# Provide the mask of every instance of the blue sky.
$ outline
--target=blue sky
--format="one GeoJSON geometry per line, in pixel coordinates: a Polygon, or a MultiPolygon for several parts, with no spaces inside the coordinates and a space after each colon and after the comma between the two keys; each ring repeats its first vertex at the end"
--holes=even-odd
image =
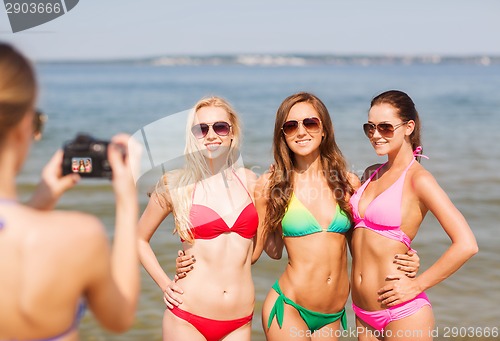
{"type": "Polygon", "coordinates": [[[137,58],[164,55],[194,54],[269,53],[393,54],[404,55],[424,54],[467,55],[500,55],[500,0],[423,0],[415,1],[393,0],[312,0],[308,1],[288,0],[194,0],[176,1],[154,0],[80,0],[79,4],[70,12],[46,24],[18,33],[12,34],[4,6],[0,7],[0,41],[9,41],[36,60],[137,58]]]}

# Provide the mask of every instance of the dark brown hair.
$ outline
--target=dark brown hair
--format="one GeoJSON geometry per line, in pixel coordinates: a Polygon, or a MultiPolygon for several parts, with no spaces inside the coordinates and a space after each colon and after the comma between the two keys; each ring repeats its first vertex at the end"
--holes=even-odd
{"type": "Polygon", "coordinates": [[[295,156],[288,146],[281,128],[293,106],[298,103],[309,103],[318,113],[322,123],[324,136],[319,147],[321,167],[329,187],[342,210],[344,210],[351,220],[352,216],[349,204],[346,199],[346,194],[353,194],[353,189],[348,180],[346,162],[335,141],[333,125],[327,109],[323,102],[313,94],[305,92],[299,92],[288,97],[283,101],[277,111],[275,123],[273,142],[273,149],[275,164],[269,178],[267,210],[264,225],[265,234],[278,228],[287,208],[293,189],[293,175],[295,156]]]}
{"type": "Polygon", "coordinates": [[[410,141],[412,146],[412,150],[414,150],[421,145],[421,124],[417,110],[413,101],[406,93],[398,90],[389,90],[378,95],[372,99],[370,107],[381,104],[388,104],[397,109],[397,113],[403,122],[411,120],[415,122],[415,127],[410,136],[410,141]]]}

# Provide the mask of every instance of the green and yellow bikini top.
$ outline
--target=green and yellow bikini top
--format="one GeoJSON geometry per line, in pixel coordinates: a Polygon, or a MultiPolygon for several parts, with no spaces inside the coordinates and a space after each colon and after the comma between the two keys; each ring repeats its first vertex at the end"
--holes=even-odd
{"type": "Polygon", "coordinates": [[[282,221],[282,227],[283,237],[298,237],[325,231],[325,232],[344,233],[348,231],[351,226],[351,222],[344,211],[340,209],[340,205],[336,204],[336,213],[326,230],[322,228],[316,219],[312,214],[300,201],[293,192],[291,199],[282,221]]]}

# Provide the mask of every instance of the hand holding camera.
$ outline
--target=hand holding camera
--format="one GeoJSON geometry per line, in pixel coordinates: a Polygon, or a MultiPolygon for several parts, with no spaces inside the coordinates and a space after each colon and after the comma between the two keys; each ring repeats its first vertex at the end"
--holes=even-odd
{"type": "Polygon", "coordinates": [[[114,136],[111,141],[99,140],[92,137],[86,134],[78,134],[74,140],[65,143],[64,148],[64,155],[62,165],[62,175],[77,174],[83,178],[103,178],[112,179],[114,183],[124,181],[129,182],[134,186],[133,175],[133,167],[139,166],[141,148],[128,134],[119,134],[114,136]]]}
{"type": "Polygon", "coordinates": [[[115,192],[129,193],[135,190],[131,166],[138,165],[140,156],[140,147],[125,134],[120,134],[113,137],[111,142],[98,140],[88,135],[80,134],[73,140],[65,143],[63,149],[56,152],[44,168],[41,175],[41,180],[28,204],[32,207],[43,210],[52,210],[62,194],[78,183],[81,178],[103,178],[112,179],[115,192]],[[83,167],[73,167],[73,162],[76,159],[79,166],[81,158],[83,161],[83,167]],[[90,161],[90,167],[85,168],[85,160],[90,161]]]}
{"type": "Polygon", "coordinates": [[[111,179],[112,173],[111,165],[108,160],[108,151],[109,141],[99,140],[85,134],[78,134],[75,139],[66,143],[63,148],[64,152],[62,167],[62,171],[63,175],[74,173],[78,174],[83,178],[107,178],[111,179]]]}
{"type": "Polygon", "coordinates": [[[61,166],[63,158],[63,150],[58,150],[52,157],[43,169],[41,175],[41,180],[31,198],[28,204],[32,207],[42,210],[52,210],[63,193],[73,187],[80,180],[80,176],[77,174],[70,174],[63,176],[62,173],[61,166]]]}

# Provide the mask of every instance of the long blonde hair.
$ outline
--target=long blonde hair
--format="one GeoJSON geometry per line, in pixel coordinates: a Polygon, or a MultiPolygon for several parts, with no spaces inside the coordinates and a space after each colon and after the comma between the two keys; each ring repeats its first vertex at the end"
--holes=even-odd
{"type": "Polygon", "coordinates": [[[185,132],[186,140],[184,153],[185,155],[185,167],[179,170],[172,171],[162,176],[156,187],[156,192],[162,202],[172,208],[175,222],[175,227],[174,232],[178,233],[181,239],[190,243],[194,242],[193,234],[191,230],[192,226],[189,215],[192,204],[192,197],[194,185],[198,182],[213,175],[210,170],[206,160],[201,151],[197,140],[191,131],[197,111],[204,107],[218,107],[223,109],[229,114],[231,127],[233,135],[232,141],[228,151],[226,162],[228,167],[233,167],[237,161],[239,156],[239,149],[241,141],[241,128],[239,119],[235,111],[227,100],[216,96],[204,98],[197,102],[190,112],[188,116],[185,132]]]}
{"type": "Polygon", "coordinates": [[[9,129],[15,126],[22,120],[24,116],[33,106],[36,96],[36,91],[37,87],[35,74],[31,62],[19,52],[8,44],[0,43],[0,145],[2,145],[9,129]]]}

